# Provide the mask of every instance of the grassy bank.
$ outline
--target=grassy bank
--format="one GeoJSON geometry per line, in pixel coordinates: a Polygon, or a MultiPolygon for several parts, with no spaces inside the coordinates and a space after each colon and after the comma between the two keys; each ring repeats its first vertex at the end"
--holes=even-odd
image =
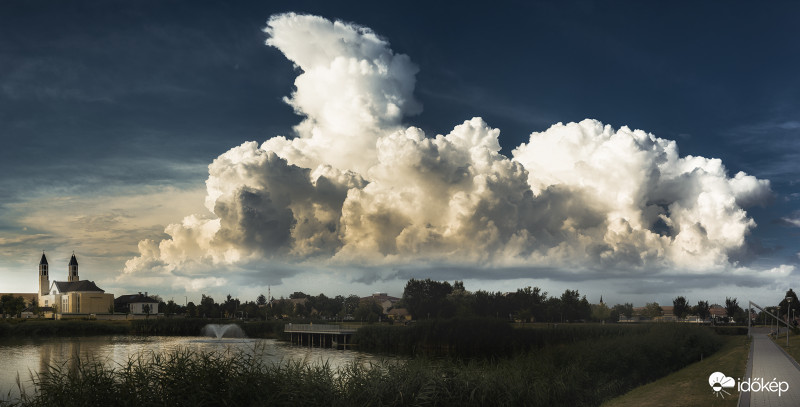
{"type": "Polygon", "coordinates": [[[785,328],[773,341],[783,349],[796,361],[800,361],[800,335],[790,332],[789,339],[789,346],[787,347],[786,333],[785,328]]]}
{"type": "Polygon", "coordinates": [[[628,331],[627,335],[590,338],[547,345],[535,351],[521,352],[507,358],[434,359],[417,358],[405,363],[390,363],[364,366],[355,363],[335,371],[326,365],[307,365],[293,362],[279,365],[264,364],[260,358],[239,354],[196,353],[187,351],[141,356],[113,370],[91,361],[82,361],[77,370],[70,371],[54,368],[40,375],[36,381],[37,392],[18,401],[20,406],[79,405],[192,405],[325,405],[334,406],[373,405],[427,405],[595,406],[635,387],[663,376],[712,353],[723,344],[722,338],[709,330],[680,324],[664,324],[628,331]]]}
{"type": "Polygon", "coordinates": [[[283,333],[283,321],[243,321],[174,318],[151,318],[147,319],[114,321],[102,320],[16,320],[12,322],[0,322],[0,338],[7,337],[64,336],[111,335],[127,335],[190,336],[200,335],[203,327],[208,324],[226,324],[235,323],[239,325],[248,337],[261,338],[277,338],[283,333]]]}
{"type": "Polygon", "coordinates": [[[226,319],[215,320],[210,319],[178,318],[170,319],[164,318],[155,319],[135,320],[131,321],[131,334],[167,336],[194,336],[199,335],[204,327],[209,324],[234,324],[239,325],[248,337],[267,338],[275,338],[282,334],[284,325],[283,321],[256,321],[249,322],[225,320],[226,319]]]}
{"type": "Polygon", "coordinates": [[[0,338],[5,337],[61,336],[113,335],[128,334],[130,330],[130,323],[126,321],[70,320],[19,320],[19,322],[10,323],[6,322],[0,323],[0,338]]]}
{"type": "Polygon", "coordinates": [[[724,399],[716,397],[711,393],[707,378],[712,373],[718,371],[729,373],[733,377],[743,377],[745,370],[749,352],[749,341],[744,336],[729,336],[724,339],[724,346],[713,355],[653,382],[637,388],[622,396],[605,403],[602,407],[623,407],[696,406],[736,406],[738,401],[738,392],[734,391],[724,399]]]}

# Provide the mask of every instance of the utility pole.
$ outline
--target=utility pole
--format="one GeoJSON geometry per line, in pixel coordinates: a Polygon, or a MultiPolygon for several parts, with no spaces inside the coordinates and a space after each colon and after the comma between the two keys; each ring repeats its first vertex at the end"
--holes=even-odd
{"type": "Polygon", "coordinates": [[[791,297],[787,296],[786,298],[787,302],[787,324],[786,343],[787,349],[789,346],[789,326],[788,324],[790,320],[790,314],[791,316],[790,309],[791,297]]]}

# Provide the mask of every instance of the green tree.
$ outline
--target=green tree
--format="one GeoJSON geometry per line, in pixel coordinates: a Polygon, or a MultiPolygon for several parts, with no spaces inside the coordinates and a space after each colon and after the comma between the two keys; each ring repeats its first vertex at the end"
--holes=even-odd
{"type": "MultiPolygon", "coordinates": [[[[474,305],[475,295],[464,289],[463,282],[459,281],[455,281],[452,292],[448,294],[446,299],[452,308],[454,316],[463,317],[470,317],[475,315],[473,311],[474,309],[474,305]]],[[[393,305],[393,308],[405,308],[405,304],[401,303],[393,305]]]]}
{"type": "Polygon", "coordinates": [[[592,311],[591,312],[591,319],[595,321],[606,321],[610,320],[611,314],[611,309],[603,303],[599,304],[592,304],[591,307],[592,311]]]}
{"type": "Polygon", "coordinates": [[[312,310],[310,305],[308,303],[298,302],[293,304],[293,311],[290,315],[294,317],[301,318],[309,318],[312,310]]]}
{"type": "Polygon", "coordinates": [[[564,312],[561,299],[557,297],[549,297],[545,303],[545,310],[547,320],[553,322],[563,322],[565,319],[564,312]]]}
{"type": "Polygon", "coordinates": [[[25,309],[25,305],[24,298],[20,296],[15,297],[11,294],[7,294],[0,297],[0,302],[2,309],[2,313],[15,317],[19,317],[21,312],[25,309]]]}
{"type": "Polygon", "coordinates": [[[260,294],[257,298],[256,303],[259,305],[266,305],[267,301],[266,296],[265,296],[262,294],[260,294]]]}
{"type": "Polygon", "coordinates": [[[647,303],[643,311],[643,315],[647,317],[654,318],[663,315],[663,311],[660,305],[656,301],[651,303],[647,303]]]}
{"type": "Polygon", "coordinates": [[[586,320],[590,318],[591,314],[591,308],[589,303],[585,296],[581,298],[578,290],[565,290],[560,299],[564,319],[568,321],[586,320]]]}
{"type": "Polygon", "coordinates": [[[223,316],[230,318],[236,317],[236,313],[238,312],[240,304],[240,300],[238,298],[234,298],[229,294],[228,294],[224,303],[220,305],[220,310],[223,316]]]}
{"type": "Polygon", "coordinates": [[[547,299],[547,292],[542,291],[539,287],[533,287],[529,286],[522,289],[518,289],[516,292],[509,295],[509,299],[513,308],[513,311],[518,313],[518,317],[524,320],[532,319],[539,321],[544,320],[546,316],[545,303],[547,299]]]}
{"type": "Polygon", "coordinates": [[[172,300],[170,300],[164,305],[163,309],[163,313],[168,316],[177,314],[181,307],[172,300]]]}
{"type": "Polygon", "coordinates": [[[342,308],[341,313],[343,314],[342,317],[349,315],[352,316],[360,303],[360,297],[351,294],[343,300],[342,308]]]}
{"type": "Polygon", "coordinates": [[[354,313],[354,318],[359,321],[365,321],[369,323],[379,322],[378,321],[382,315],[383,309],[376,301],[371,298],[367,298],[362,300],[357,308],[354,313]]]}
{"type": "Polygon", "coordinates": [[[741,311],[737,298],[726,297],[725,308],[727,315],[728,319],[735,319],[736,315],[741,311]]]}
{"type": "Polygon", "coordinates": [[[220,318],[220,310],[219,306],[212,297],[201,294],[201,300],[197,310],[198,312],[198,316],[205,318],[220,318]]]}
{"type": "Polygon", "coordinates": [[[800,302],[795,292],[790,288],[786,293],[781,301],[780,301],[778,306],[780,307],[782,314],[786,314],[787,310],[787,297],[792,299],[791,300],[788,305],[793,317],[796,315],[800,315],[800,302]]]}
{"type": "Polygon", "coordinates": [[[410,279],[406,284],[402,298],[413,319],[447,317],[452,316],[453,308],[447,306],[447,295],[451,293],[453,288],[448,282],[441,282],[428,279],[424,280],[410,279]]]}
{"type": "Polygon", "coordinates": [[[697,305],[693,309],[693,313],[700,317],[704,322],[710,315],[710,307],[708,301],[698,301],[697,305]]]}
{"type": "Polygon", "coordinates": [[[688,302],[684,296],[680,296],[673,299],[673,314],[678,318],[684,319],[688,315],[692,308],[688,304],[688,302]]]}
{"type": "Polygon", "coordinates": [[[341,310],[343,297],[340,296],[338,300],[335,298],[330,298],[322,293],[313,297],[307,297],[312,308],[316,310],[322,318],[331,318],[337,315],[341,310]]]}
{"type": "Polygon", "coordinates": [[[612,307],[610,319],[616,322],[623,316],[626,318],[631,318],[633,315],[633,305],[630,303],[623,304],[617,304],[613,307],[612,307]]]}
{"type": "Polygon", "coordinates": [[[186,308],[186,312],[188,317],[196,317],[197,315],[197,308],[194,302],[188,302],[186,308]]]}
{"type": "MultiPolygon", "coordinates": [[[[41,307],[39,306],[39,302],[38,297],[34,297],[31,304],[33,314],[39,316],[43,315],[42,314],[41,307]]],[[[110,306],[111,310],[109,313],[113,313],[113,304],[111,307],[110,306]]]]}
{"type": "Polygon", "coordinates": [[[243,311],[243,317],[248,318],[264,318],[265,314],[262,309],[258,306],[257,302],[249,301],[240,305],[240,311],[243,311]]]}

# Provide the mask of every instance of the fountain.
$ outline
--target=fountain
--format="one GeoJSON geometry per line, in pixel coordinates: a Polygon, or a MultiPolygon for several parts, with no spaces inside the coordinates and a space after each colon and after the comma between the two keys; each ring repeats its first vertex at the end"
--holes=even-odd
{"type": "Polygon", "coordinates": [[[226,338],[242,338],[247,337],[239,325],[235,324],[208,324],[203,327],[201,333],[203,336],[216,337],[217,339],[226,338]]]}

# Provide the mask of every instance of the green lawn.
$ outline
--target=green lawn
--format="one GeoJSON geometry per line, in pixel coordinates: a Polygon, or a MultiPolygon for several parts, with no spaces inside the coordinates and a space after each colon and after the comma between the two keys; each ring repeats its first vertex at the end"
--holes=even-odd
{"type": "Polygon", "coordinates": [[[786,333],[785,328],[780,335],[773,341],[777,344],[796,360],[799,360],[800,356],[800,335],[796,335],[792,334],[789,335],[789,345],[787,349],[786,333]]]}
{"type": "MultiPolygon", "coordinates": [[[[745,336],[731,336],[726,338],[723,348],[704,360],[690,365],[685,368],[653,382],[635,389],[624,395],[604,403],[602,407],[643,407],[666,406],[736,406],[738,401],[738,392],[734,389],[730,390],[731,394],[724,399],[716,397],[708,383],[708,378],[711,373],[718,371],[724,372],[734,377],[743,377],[745,370],[749,352],[749,343],[745,336]]],[[[800,336],[795,349],[800,352],[800,336]]]]}

